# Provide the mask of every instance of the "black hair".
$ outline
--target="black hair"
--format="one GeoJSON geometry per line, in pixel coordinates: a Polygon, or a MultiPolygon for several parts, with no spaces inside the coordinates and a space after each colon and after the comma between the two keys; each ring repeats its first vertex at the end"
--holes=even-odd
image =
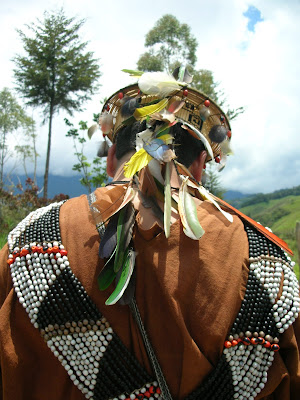
{"type": "MultiPolygon", "coordinates": [[[[178,122],[178,123],[171,127],[169,133],[173,135],[174,139],[174,150],[177,157],[177,160],[188,168],[198,156],[205,148],[202,142],[191,135],[187,130],[182,128],[182,124],[178,122]]],[[[118,132],[116,140],[116,156],[118,160],[120,159],[129,152],[135,151],[136,134],[143,131],[146,129],[146,121],[140,122],[136,122],[132,125],[126,126],[118,132]]]]}

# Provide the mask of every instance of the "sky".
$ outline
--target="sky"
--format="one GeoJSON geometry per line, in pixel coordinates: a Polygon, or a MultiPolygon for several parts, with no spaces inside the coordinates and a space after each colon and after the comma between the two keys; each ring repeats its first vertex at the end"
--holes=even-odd
{"type": "MultiPolygon", "coordinates": [[[[173,15],[182,23],[187,23],[198,42],[196,67],[212,71],[231,108],[244,107],[246,111],[231,122],[233,155],[229,157],[226,167],[220,174],[221,183],[228,190],[238,190],[244,193],[270,192],[299,185],[300,181],[299,135],[300,83],[300,0],[213,0],[209,1],[191,0],[183,6],[183,1],[172,0],[144,2],[133,0],[98,1],[94,0],[67,0],[63,1],[41,0],[12,0],[0,3],[0,34],[1,40],[0,63],[0,90],[5,87],[14,89],[13,66],[12,58],[17,54],[22,54],[22,44],[15,29],[24,29],[25,25],[43,18],[43,11],[57,10],[63,7],[67,16],[87,20],[81,30],[82,40],[89,41],[88,49],[94,52],[102,73],[99,92],[85,106],[85,110],[68,118],[75,124],[82,119],[92,124],[92,114],[101,111],[101,100],[123,87],[134,82],[122,69],[135,69],[138,58],[145,51],[144,44],[145,36],[159,18],[168,13],[173,15]]],[[[74,174],[72,167],[76,161],[71,139],[64,137],[68,130],[63,121],[67,115],[62,112],[54,117],[50,167],[51,174],[68,176],[74,174]]],[[[27,113],[35,119],[38,137],[38,174],[43,175],[46,155],[47,125],[42,125],[43,116],[40,109],[26,109],[27,113]]],[[[100,134],[86,144],[85,153],[91,159],[95,156],[97,144],[101,139],[100,134]]],[[[19,163],[11,158],[6,165],[8,171],[15,167],[14,172],[23,173],[18,167],[19,163]]],[[[11,135],[10,146],[20,140],[11,135]]],[[[29,172],[34,167],[28,165],[29,172]]],[[[21,105],[23,99],[18,98],[21,105]]]]}

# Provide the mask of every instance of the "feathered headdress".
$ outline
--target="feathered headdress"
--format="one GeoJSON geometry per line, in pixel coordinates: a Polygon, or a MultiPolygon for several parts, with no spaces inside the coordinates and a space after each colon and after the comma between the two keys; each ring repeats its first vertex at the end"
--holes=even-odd
{"type": "MultiPolygon", "coordinates": [[[[146,129],[136,134],[136,152],[124,166],[124,176],[130,179],[122,203],[110,218],[100,245],[99,256],[108,260],[99,276],[99,288],[104,291],[116,278],[116,288],[105,304],[113,304],[121,299],[122,303],[128,303],[134,291],[132,287],[133,283],[135,254],[131,241],[133,228],[135,221],[135,211],[131,204],[134,191],[138,191],[142,198],[144,205],[149,204],[153,213],[162,221],[166,237],[170,235],[171,215],[172,208],[178,212],[182,223],[184,233],[193,240],[199,240],[205,233],[198,219],[194,196],[213,203],[228,221],[233,222],[232,215],[220,208],[217,198],[213,197],[203,186],[194,179],[189,170],[177,162],[173,147],[173,138],[170,128],[179,121],[187,135],[191,135],[202,142],[207,152],[207,161],[220,163],[220,170],[224,168],[227,155],[231,153],[230,149],[231,131],[228,119],[217,104],[202,93],[188,86],[192,78],[184,67],[178,67],[172,76],[162,72],[146,72],[123,70],[138,79],[138,83],[126,87],[113,94],[104,104],[99,122],[106,144],[102,146],[102,156],[105,156],[108,145],[107,139],[114,143],[119,131],[124,127],[132,124],[137,121],[146,121],[146,129]],[[142,191],[139,174],[146,166],[149,170],[156,189],[150,194],[142,191]],[[171,164],[175,166],[181,183],[177,198],[173,198],[170,184],[171,164]],[[164,201],[163,213],[157,203],[157,199],[164,201]]],[[[98,127],[92,126],[89,130],[90,137],[98,127]]],[[[102,217],[102,223],[108,220],[102,217]]]]}

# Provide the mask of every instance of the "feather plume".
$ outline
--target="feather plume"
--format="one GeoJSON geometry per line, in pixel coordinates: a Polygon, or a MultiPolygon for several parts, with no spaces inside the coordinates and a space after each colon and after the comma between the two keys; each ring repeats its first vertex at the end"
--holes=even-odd
{"type": "Polygon", "coordinates": [[[168,110],[170,113],[176,114],[185,104],[185,101],[181,100],[175,100],[177,101],[174,101],[169,105],[168,110]]]}
{"type": "Polygon", "coordinates": [[[176,81],[173,76],[163,72],[145,72],[140,78],[138,82],[139,87],[142,92],[149,95],[156,95],[160,97],[165,97],[176,90],[180,90],[182,86],[185,86],[185,84],[181,82],[176,81]]]}
{"type": "Polygon", "coordinates": [[[149,142],[144,144],[144,148],[150,156],[161,162],[168,162],[172,160],[172,159],[176,157],[175,153],[168,147],[162,139],[154,139],[149,142]]]}
{"type": "Polygon", "coordinates": [[[128,162],[124,165],[124,175],[127,179],[128,178],[132,177],[135,173],[139,171],[143,168],[148,165],[148,164],[152,158],[152,156],[147,153],[144,148],[142,148],[132,156],[128,162]]]}
{"type": "Polygon", "coordinates": [[[184,121],[180,121],[183,123],[182,127],[183,129],[187,129],[192,135],[193,136],[201,140],[205,147],[208,153],[211,158],[211,159],[214,164],[214,157],[212,149],[208,141],[205,137],[201,132],[191,125],[184,121]]]}
{"type": "Polygon", "coordinates": [[[163,222],[164,217],[164,213],[163,212],[157,203],[155,197],[151,196],[147,196],[143,194],[143,193],[139,191],[139,194],[142,200],[142,205],[146,208],[151,208],[151,210],[153,214],[159,221],[163,222]]]}
{"type": "MultiPolygon", "coordinates": [[[[135,293],[136,281],[136,269],[134,268],[131,276],[127,286],[124,292],[121,297],[118,301],[118,304],[123,305],[129,305],[133,298],[135,293]]],[[[121,270],[120,270],[117,275],[116,279],[120,280],[119,279],[118,274],[119,274],[121,270]]]]}
{"type": "Polygon", "coordinates": [[[159,112],[165,108],[168,102],[168,99],[163,99],[157,103],[142,107],[136,109],[133,115],[136,120],[142,120],[149,116],[150,116],[155,113],[159,112]]]}
{"type": "Polygon", "coordinates": [[[136,149],[137,153],[141,148],[142,150],[144,143],[150,141],[153,135],[153,131],[149,129],[147,129],[141,132],[137,133],[136,138],[136,149]]]}
{"type": "Polygon", "coordinates": [[[185,234],[192,239],[196,240],[200,239],[203,235],[204,231],[198,219],[197,213],[197,209],[194,201],[191,195],[188,193],[187,186],[188,177],[184,177],[179,191],[179,197],[178,208],[180,217],[183,225],[183,229],[185,234]]]}
{"type": "Polygon", "coordinates": [[[128,250],[125,256],[122,268],[122,271],[119,279],[115,289],[108,299],[106,300],[105,304],[108,305],[112,305],[116,303],[122,296],[126,289],[129,283],[134,269],[135,263],[135,252],[131,249],[129,250],[128,250]]]}
{"type": "Polygon", "coordinates": [[[95,132],[97,132],[99,129],[99,125],[97,124],[93,124],[88,130],[88,136],[90,140],[91,138],[95,132]]]}
{"type": "Polygon", "coordinates": [[[233,221],[233,216],[230,214],[221,209],[221,208],[218,203],[217,203],[206,189],[201,185],[202,186],[198,186],[198,190],[203,199],[204,199],[212,203],[225,217],[228,221],[232,223],[233,221]]]}
{"type": "Polygon", "coordinates": [[[126,69],[122,69],[122,72],[128,73],[131,77],[139,77],[143,75],[144,73],[143,71],[135,70],[126,69]]]}
{"type": "Polygon", "coordinates": [[[129,204],[121,210],[120,210],[118,219],[117,228],[117,239],[116,252],[114,262],[114,268],[115,272],[119,272],[118,271],[122,265],[124,257],[125,252],[131,240],[132,236],[133,227],[135,220],[135,215],[134,210],[131,204],[129,204]]]}
{"type": "Polygon", "coordinates": [[[111,218],[105,230],[105,232],[101,240],[99,248],[99,257],[102,258],[108,258],[112,253],[116,247],[117,243],[117,232],[118,214],[114,214],[111,218]]]}
{"type": "Polygon", "coordinates": [[[156,178],[163,186],[164,184],[164,180],[162,176],[161,169],[161,165],[159,161],[155,159],[151,159],[151,160],[148,165],[149,170],[152,176],[156,178]]]}
{"type": "Polygon", "coordinates": [[[109,134],[113,127],[113,115],[106,112],[104,112],[104,113],[100,115],[99,122],[100,127],[103,134],[109,134]]]}
{"type": "Polygon", "coordinates": [[[171,195],[170,174],[170,162],[165,163],[165,177],[164,198],[164,229],[166,238],[168,238],[170,234],[171,214],[171,195]]]}
{"type": "Polygon", "coordinates": [[[100,157],[107,157],[108,153],[108,151],[110,147],[107,141],[105,139],[101,141],[97,152],[97,156],[100,157]]]}
{"type": "Polygon", "coordinates": [[[105,264],[105,265],[98,276],[98,280],[97,278],[98,283],[98,287],[100,291],[103,291],[107,289],[111,284],[115,278],[116,277],[116,273],[114,270],[114,263],[115,262],[111,261],[105,264]]]}

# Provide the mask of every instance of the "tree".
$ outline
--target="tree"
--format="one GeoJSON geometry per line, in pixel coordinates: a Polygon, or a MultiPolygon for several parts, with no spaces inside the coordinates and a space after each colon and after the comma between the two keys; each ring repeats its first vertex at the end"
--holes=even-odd
{"type": "MultiPolygon", "coordinates": [[[[179,65],[183,65],[187,66],[189,71],[193,76],[193,80],[191,86],[204,93],[213,100],[217,102],[221,107],[226,107],[226,100],[223,91],[218,89],[219,83],[215,81],[212,71],[204,69],[195,69],[197,59],[196,54],[198,44],[196,39],[191,33],[190,27],[186,24],[181,24],[175,16],[167,14],[158,20],[154,26],[147,34],[145,40],[145,47],[149,50],[141,55],[137,63],[137,68],[142,71],[166,71],[170,73],[179,65]]],[[[236,109],[228,109],[227,115],[231,120],[244,111],[243,106],[236,109]]]]}
{"type": "Polygon", "coordinates": [[[24,170],[27,180],[29,176],[27,169],[27,160],[31,161],[34,167],[33,174],[33,182],[36,186],[37,180],[36,182],[37,159],[38,155],[36,147],[36,141],[37,135],[35,129],[35,124],[32,119],[32,123],[27,125],[24,135],[24,139],[27,143],[22,143],[15,146],[15,150],[18,155],[19,153],[24,170]],[[28,144],[31,140],[33,144],[28,144]]]}
{"type": "MultiPolygon", "coordinates": [[[[72,170],[79,172],[82,176],[80,179],[80,183],[87,188],[88,192],[91,193],[93,189],[104,185],[108,180],[108,176],[106,172],[106,166],[102,164],[102,159],[98,157],[94,157],[92,163],[88,162],[87,158],[84,154],[84,146],[86,142],[85,134],[88,129],[87,123],[84,121],[79,121],[79,129],[75,128],[73,124],[65,117],[65,124],[70,128],[65,136],[73,138],[73,146],[75,151],[74,155],[76,156],[78,162],[73,166],[72,170]]],[[[94,114],[94,121],[98,122],[99,118],[99,114],[94,114]]]]}
{"type": "Polygon", "coordinates": [[[17,30],[22,41],[26,55],[17,55],[14,59],[16,66],[14,72],[18,91],[22,94],[27,104],[36,107],[41,106],[46,117],[44,121],[48,120],[48,141],[44,180],[44,197],[47,197],[48,181],[53,117],[61,108],[71,115],[76,110],[80,110],[81,106],[94,93],[98,86],[97,81],[101,74],[97,62],[93,57],[93,53],[86,50],[87,42],[81,42],[78,32],[84,23],[84,20],[77,21],[73,18],[67,18],[62,8],[60,11],[51,13],[45,12],[43,21],[37,20],[37,22],[26,26],[29,32],[27,36],[23,31],[17,30]]]}
{"type": "Polygon", "coordinates": [[[207,167],[205,171],[203,182],[204,187],[211,193],[220,198],[223,198],[223,196],[226,191],[221,185],[219,176],[217,172],[215,170],[213,166],[209,165],[207,165],[207,167]]]}
{"type": "Polygon", "coordinates": [[[11,93],[8,88],[4,88],[0,93],[0,188],[4,187],[3,186],[4,165],[8,155],[9,155],[8,151],[7,138],[8,135],[16,131],[20,128],[28,129],[35,122],[29,117],[28,117],[23,109],[18,103],[15,97],[11,93]]]}
{"type": "Polygon", "coordinates": [[[185,63],[193,67],[196,62],[196,55],[197,41],[195,37],[191,35],[190,28],[187,24],[181,24],[175,16],[169,14],[166,14],[156,22],[155,26],[146,34],[145,47],[150,48],[150,51],[143,54],[138,61],[138,68],[144,71],[159,71],[164,69],[170,72],[180,63],[185,63]]]}

